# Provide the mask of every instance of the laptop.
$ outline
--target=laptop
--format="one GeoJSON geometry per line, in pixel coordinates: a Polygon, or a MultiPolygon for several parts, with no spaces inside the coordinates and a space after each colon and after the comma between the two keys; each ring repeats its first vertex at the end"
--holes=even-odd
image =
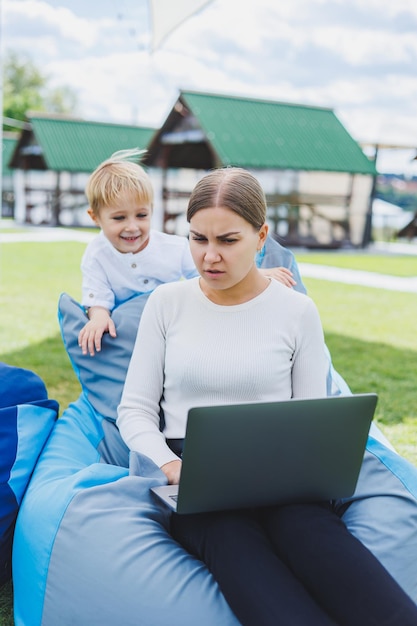
{"type": "Polygon", "coordinates": [[[185,514],[299,502],[309,502],[350,497],[355,490],[377,401],[377,394],[368,393],[312,399],[294,399],[286,401],[191,408],[189,412],[183,451],[180,484],[156,487],[151,490],[176,513],[185,514]]]}

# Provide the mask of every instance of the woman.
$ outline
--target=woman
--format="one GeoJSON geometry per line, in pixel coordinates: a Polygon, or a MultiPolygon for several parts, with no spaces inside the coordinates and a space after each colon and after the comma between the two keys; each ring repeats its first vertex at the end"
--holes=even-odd
{"type": "MultiPolygon", "coordinates": [[[[200,277],[159,287],[150,297],[144,310],[116,422],[128,447],[150,457],[162,470],[171,484],[179,483],[181,469],[180,455],[188,410],[192,406],[326,396],[326,364],[323,333],[318,313],[312,300],[261,274],[255,265],[255,257],[264,244],[268,233],[265,196],[257,180],[239,167],[214,170],[200,180],[191,195],[187,215],[190,226],[190,249],[200,277]],[[160,430],[160,408],[164,413],[164,428],[160,430]]],[[[345,624],[355,626],[417,624],[417,608],[371,553],[349,533],[329,502],[309,505],[267,507],[258,510],[172,516],[172,533],[177,540],[206,564],[218,582],[227,600],[241,623],[248,626],[345,624]]]]}

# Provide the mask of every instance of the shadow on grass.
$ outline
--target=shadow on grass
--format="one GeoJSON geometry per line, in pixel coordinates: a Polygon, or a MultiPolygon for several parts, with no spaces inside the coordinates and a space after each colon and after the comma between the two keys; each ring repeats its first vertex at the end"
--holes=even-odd
{"type": "Polygon", "coordinates": [[[3,585],[0,589],[0,626],[13,626],[14,622],[13,617],[13,602],[12,583],[8,582],[3,585]]]}
{"type": "Polygon", "coordinates": [[[49,397],[58,401],[60,406],[60,413],[72,402],[79,396],[81,388],[66,352],[60,333],[39,343],[31,345],[17,351],[5,353],[0,353],[0,360],[13,366],[29,369],[39,375],[46,385],[49,397]]]}

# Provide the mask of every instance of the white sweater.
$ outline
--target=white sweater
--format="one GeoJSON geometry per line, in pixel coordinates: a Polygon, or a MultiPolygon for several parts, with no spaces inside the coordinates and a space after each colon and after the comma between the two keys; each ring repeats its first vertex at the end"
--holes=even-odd
{"type": "Polygon", "coordinates": [[[183,278],[190,278],[196,276],[197,272],[189,248],[188,238],[151,230],[148,245],[138,253],[122,253],[115,249],[102,232],[89,243],[83,256],[81,267],[83,276],[82,287],[82,304],[87,307],[96,306],[101,306],[111,311],[117,305],[140,293],[151,291],[160,284],[177,281],[183,278]]]}
{"type": "Polygon", "coordinates": [[[327,367],[322,327],[316,307],[311,299],[273,280],[264,292],[246,303],[232,306],[221,306],[213,303],[201,291],[198,278],[187,281],[161,285],[150,296],[143,313],[118,412],[117,424],[124,440],[130,449],[146,454],[159,466],[177,458],[166,445],[165,438],[184,438],[188,409],[195,406],[262,401],[286,400],[292,398],[325,396],[327,367]],[[159,429],[160,420],[159,411],[160,405],[164,410],[165,426],[162,434],[159,429]]]}

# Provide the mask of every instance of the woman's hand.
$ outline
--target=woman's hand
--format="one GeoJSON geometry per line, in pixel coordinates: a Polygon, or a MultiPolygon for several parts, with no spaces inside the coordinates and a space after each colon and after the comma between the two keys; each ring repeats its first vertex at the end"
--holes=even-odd
{"type": "Polygon", "coordinates": [[[182,462],[179,460],[175,460],[170,462],[163,465],[161,469],[165,474],[167,476],[169,484],[179,484],[181,470],[182,462]]]}

